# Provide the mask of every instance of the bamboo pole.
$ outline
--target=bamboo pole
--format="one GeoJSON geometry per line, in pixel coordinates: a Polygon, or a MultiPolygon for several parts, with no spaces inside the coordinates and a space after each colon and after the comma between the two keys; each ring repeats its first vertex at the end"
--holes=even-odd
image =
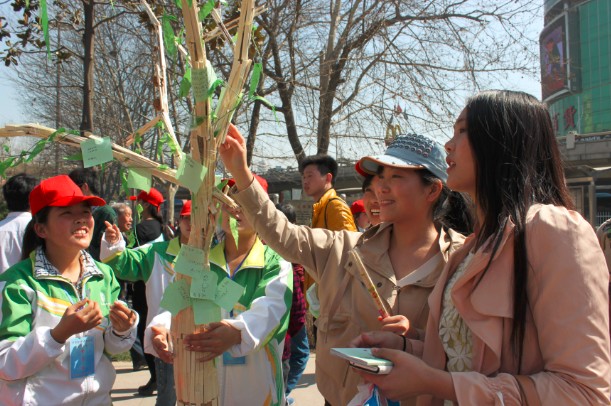
{"type": "MultiPolygon", "coordinates": [[[[166,168],[162,165],[138,154],[115,143],[111,143],[114,158],[120,162],[125,166],[132,168],[141,168],[149,170],[152,175],[171,183],[180,184],[176,176],[176,170],[170,168],[166,168]]],[[[30,136],[45,139],[57,131],[54,129],[37,124],[13,124],[0,128],[0,138],[16,137],[23,136],[30,136]]],[[[56,137],[55,141],[65,145],[80,148],[80,144],[95,136],[91,135],[86,137],[67,133],[59,133],[56,137]]],[[[214,187],[212,196],[217,202],[225,204],[231,207],[237,207],[236,203],[230,198],[214,187]]]]}
{"type": "MultiPolygon", "coordinates": [[[[192,199],[193,203],[191,220],[192,224],[189,244],[204,251],[204,263],[209,272],[209,252],[215,229],[216,207],[212,199],[215,189],[215,172],[218,150],[223,141],[232,115],[241,100],[241,95],[251,62],[248,58],[248,48],[250,44],[252,22],[254,14],[254,4],[252,0],[243,0],[241,6],[241,12],[238,24],[238,38],[234,48],[234,59],[228,83],[217,109],[217,119],[213,121],[209,97],[195,97],[194,126],[191,131],[191,155],[193,159],[209,169],[199,189],[192,199]]],[[[182,405],[219,405],[217,372],[213,362],[203,363],[197,360],[201,355],[190,351],[186,351],[182,342],[184,335],[205,329],[206,325],[195,325],[192,308],[187,308],[176,315],[172,322],[172,334],[176,341],[175,349],[177,362],[174,369],[178,403],[182,405]]],[[[193,72],[207,69],[208,62],[202,38],[201,25],[198,16],[197,2],[182,1],[182,8],[186,32],[186,43],[193,72]]],[[[176,274],[178,279],[191,279],[186,275],[176,274]]],[[[192,74],[193,87],[197,85],[192,74]]]]}

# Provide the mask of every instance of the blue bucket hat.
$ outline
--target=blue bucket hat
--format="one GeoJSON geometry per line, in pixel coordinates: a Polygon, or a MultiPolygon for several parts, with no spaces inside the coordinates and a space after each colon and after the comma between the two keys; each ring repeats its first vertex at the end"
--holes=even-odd
{"type": "Polygon", "coordinates": [[[402,168],[427,169],[437,177],[445,184],[447,180],[447,172],[446,154],[444,148],[436,141],[425,136],[414,134],[398,135],[395,140],[391,143],[383,155],[371,156],[364,157],[358,161],[356,168],[358,172],[374,175],[377,173],[380,166],[388,166],[402,168]]]}

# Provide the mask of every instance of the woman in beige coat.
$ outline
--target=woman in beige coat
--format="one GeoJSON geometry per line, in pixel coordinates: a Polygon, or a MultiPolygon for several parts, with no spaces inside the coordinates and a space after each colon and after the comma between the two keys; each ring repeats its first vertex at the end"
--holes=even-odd
{"type": "Polygon", "coordinates": [[[426,137],[415,135],[400,136],[382,156],[365,158],[359,162],[360,169],[379,176],[376,192],[380,203],[380,216],[383,223],[363,233],[318,229],[290,224],[253,180],[253,176],[247,167],[244,140],[235,127],[231,127],[227,139],[220,152],[226,167],[234,177],[238,192],[233,195],[263,240],[288,261],[302,264],[317,282],[321,311],[318,323],[316,370],[317,387],[330,405],[344,406],[355,396],[359,378],[348,366],[347,362],[329,354],[331,347],[346,347],[355,335],[368,330],[397,327],[397,319],[378,321],[378,312],[371,297],[359,278],[357,269],[347,255],[353,249],[359,252],[382,299],[395,315],[402,314],[410,318],[412,334],[416,337],[424,330],[428,315],[427,298],[451,252],[462,245],[464,237],[444,225],[447,218],[444,209],[451,207],[454,220],[466,212],[464,205],[456,206],[457,195],[449,193],[442,181],[446,178],[443,148],[426,137]]]}
{"type": "MultiPolygon", "coordinates": [[[[454,125],[454,137],[446,144],[449,188],[469,193],[476,204],[477,220],[476,231],[450,259],[429,299],[430,313],[424,342],[409,339],[407,353],[386,348],[373,351],[379,356],[393,360],[395,367],[387,377],[365,376],[391,398],[398,399],[419,395],[418,405],[458,404],[463,405],[608,405],[610,401],[610,357],[609,352],[608,277],[604,259],[591,226],[574,210],[565,182],[556,140],[547,108],[533,97],[524,93],[507,91],[488,91],[472,97],[454,125]]],[[[388,334],[362,334],[353,344],[399,348],[403,343],[388,334]]]]}

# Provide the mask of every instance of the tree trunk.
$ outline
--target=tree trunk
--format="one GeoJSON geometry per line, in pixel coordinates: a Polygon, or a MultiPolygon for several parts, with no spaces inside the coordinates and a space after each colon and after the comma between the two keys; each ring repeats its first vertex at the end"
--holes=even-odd
{"type": "Polygon", "coordinates": [[[83,96],[82,117],[80,129],[81,133],[86,132],[93,132],[93,110],[94,106],[93,102],[94,82],[94,36],[95,32],[94,27],[94,8],[95,4],[94,0],[83,1],[84,7],[84,21],[85,25],[83,37],[84,54],[83,59],[84,74],[83,79],[83,96]]]}
{"type": "Polygon", "coordinates": [[[299,164],[306,156],[298,136],[297,128],[291,102],[292,96],[291,92],[288,89],[286,82],[279,82],[278,87],[280,98],[282,102],[282,109],[285,120],[285,124],[289,141],[298,162],[299,164]]]}
{"type": "Polygon", "coordinates": [[[299,164],[306,156],[299,138],[292,105],[292,97],[294,90],[294,85],[288,83],[282,69],[282,63],[280,58],[278,45],[272,33],[271,32],[269,38],[274,64],[274,70],[273,74],[278,86],[278,92],[282,105],[280,110],[284,116],[286,129],[289,142],[299,164]]]}

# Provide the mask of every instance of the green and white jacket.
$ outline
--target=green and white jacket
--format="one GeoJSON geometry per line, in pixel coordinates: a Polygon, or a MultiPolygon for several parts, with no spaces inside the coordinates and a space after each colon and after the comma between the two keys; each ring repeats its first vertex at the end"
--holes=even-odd
{"type": "Polygon", "coordinates": [[[83,280],[80,292],[48,262],[41,247],[28,258],[18,263],[0,275],[0,392],[2,405],[111,405],[110,392],[115,380],[115,371],[108,355],[127,351],[136,339],[136,322],[128,332],[113,332],[108,316],[110,307],[118,298],[120,287],[111,269],[106,265],[95,262],[85,250],[81,252],[83,267],[83,280]],[[74,335],[64,344],[57,343],[51,336],[50,330],[58,324],[67,307],[86,297],[98,303],[104,317],[101,324],[91,330],[74,335]],[[94,345],[94,374],[86,377],[70,379],[70,343],[72,339],[92,336],[94,345]]]}
{"type": "MultiPolygon", "coordinates": [[[[115,272],[116,276],[121,279],[131,281],[144,281],[146,286],[146,299],[148,308],[146,324],[148,325],[152,318],[159,313],[159,305],[165,289],[172,280],[174,275],[173,265],[180,250],[179,236],[169,241],[152,242],[134,249],[126,248],[125,242],[122,238],[118,243],[110,245],[103,236],[101,243],[101,249],[100,256],[103,262],[110,266],[115,272]]],[[[156,355],[151,346],[144,344],[145,352],[156,355]]]]}
{"type": "MultiPolygon", "coordinates": [[[[241,331],[241,343],[230,348],[228,352],[232,357],[245,357],[243,365],[225,365],[221,356],[217,360],[221,405],[232,405],[275,406],[284,405],[284,390],[282,370],[282,354],[292,299],[293,273],[291,264],[281,258],[277,253],[257,239],[250,252],[234,275],[233,280],[245,288],[243,295],[233,307],[233,314],[222,310],[222,318],[236,328],[241,331]]],[[[224,251],[224,241],[213,247],[210,253],[210,269],[217,274],[219,282],[229,277],[224,251]]],[[[164,311],[152,320],[149,326],[160,325],[170,328],[171,316],[169,312],[164,311]]],[[[150,335],[145,335],[145,340],[150,339],[150,335]]]]}

